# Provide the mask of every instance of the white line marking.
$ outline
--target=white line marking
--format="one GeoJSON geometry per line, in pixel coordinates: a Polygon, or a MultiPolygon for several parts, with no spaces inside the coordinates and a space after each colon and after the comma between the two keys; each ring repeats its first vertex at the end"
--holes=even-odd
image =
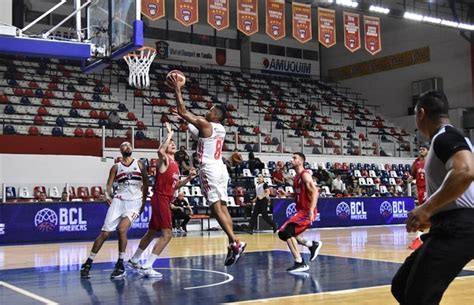
{"type": "Polygon", "coordinates": [[[46,298],[40,296],[28,291],[18,287],[10,284],[3,281],[0,281],[0,286],[3,286],[10,289],[23,295],[31,298],[41,302],[48,305],[59,305],[59,303],[57,303],[46,298]]]}
{"type": "Polygon", "coordinates": [[[154,268],[160,270],[160,269],[179,270],[189,270],[194,271],[207,272],[219,274],[226,276],[228,278],[224,281],[220,282],[206,285],[189,287],[185,287],[184,289],[187,290],[204,288],[216,286],[225,284],[229,282],[233,281],[234,277],[230,274],[218,271],[201,269],[183,268],[154,268]]]}

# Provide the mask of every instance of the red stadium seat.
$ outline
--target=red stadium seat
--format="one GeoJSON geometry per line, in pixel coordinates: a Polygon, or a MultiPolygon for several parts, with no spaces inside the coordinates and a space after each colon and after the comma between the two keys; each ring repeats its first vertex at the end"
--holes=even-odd
{"type": "Polygon", "coordinates": [[[108,115],[106,111],[100,111],[98,115],[98,118],[101,119],[108,119],[108,115]]]}
{"type": "Polygon", "coordinates": [[[99,115],[96,110],[91,110],[89,114],[90,118],[99,119],[99,115]]]}
{"type": "Polygon", "coordinates": [[[131,120],[136,121],[137,119],[134,113],[132,112],[128,112],[127,117],[128,120],[131,120]]]}
{"type": "Polygon", "coordinates": [[[84,132],[81,128],[77,127],[74,132],[74,136],[77,137],[82,137],[84,136],[84,132]]]}
{"type": "Polygon", "coordinates": [[[82,94],[79,92],[77,90],[74,94],[74,99],[82,100],[83,98],[82,94]]]}
{"type": "Polygon", "coordinates": [[[143,121],[137,121],[136,125],[137,127],[137,129],[142,130],[146,129],[146,127],[143,121]]]}
{"type": "Polygon", "coordinates": [[[31,135],[38,135],[39,133],[39,131],[37,127],[35,126],[30,126],[28,130],[28,134],[31,135]]]}
{"type": "Polygon", "coordinates": [[[20,88],[15,88],[14,93],[16,96],[23,96],[24,94],[23,90],[20,88]]]}
{"type": "Polygon", "coordinates": [[[35,125],[44,125],[44,122],[45,124],[43,117],[41,115],[37,115],[35,116],[33,121],[35,125]]]}
{"type": "Polygon", "coordinates": [[[34,81],[30,81],[28,85],[30,88],[34,89],[38,88],[38,84],[34,81]]]}
{"type": "Polygon", "coordinates": [[[51,106],[51,102],[50,102],[49,98],[44,97],[43,99],[42,97],[41,104],[42,105],[44,106],[47,107],[51,106]]]}
{"type": "Polygon", "coordinates": [[[42,106],[40,106],[37,111],[38,115],[43,116],[44,116],[48,115],[48,111],[47,111],[46,107],[42,106]]]}
{"type": "Polygon", "coordinates": [[[34,96],[33,90],[30,88],[29,88],[25,90],[24,93],[25,96],[32,97],[34,96]]]}
{"type": "Polygon", "coordinates": [[[87,128],[85,132],[85,137],[88,138],[92,138],[96,136],[96,135],[93,129],[91,128],[87,128]]]}
{"type": "Polygon", "coordinates": [[[44,96],[48,98],[53,98],[55,97],[54,93],[50,90],[46,90],[44,96]]]}
{"type": "Polygon", "coordinates": [[[78,100],[76,99],[72,101],[71,106],[72,108],[79,109],[81,106],[81,102],[78,100]]]}
{"type": "Polygon", "coordinates": [[[5,104],[9,102],[8,96],[4,95],[0,95],[0,102],[1,104],[5,104]]]}
{"type": "Polygon", "coordinates": [[[90,103],[87,101],[82,101],[81,106],[80,108],[83,109],[90,109],[91,107],[90,103]]]}

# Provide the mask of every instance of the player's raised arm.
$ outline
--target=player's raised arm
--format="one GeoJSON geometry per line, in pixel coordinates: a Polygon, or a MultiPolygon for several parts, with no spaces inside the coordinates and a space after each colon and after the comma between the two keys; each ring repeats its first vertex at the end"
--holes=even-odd
{"type": "Polygon", "coordinates": [[[162,164],[167,165],[168,163],[168,159],[166,155],[166,151],[172,140],[173,135],[174,133],[169,122],[166,122],[165,125],[168,133],[166,138],[164,142],[161,143],[157,153],[158,153],[159,162],[159,166],[157,167],[161,167],[162,164]]]}
{"type": "Polygon", "coordinates": [[[207,121],[205,117],[195,115],[188,111],[183,100],[181,90],[181,84],[179,83],[177,77],[179,76],[176,74],[171,74],[167,79],[167,84],[175,90],[175,94],[177,105],[177,109],[178,115],[189,123],[194,125],[200,132],[200,136],[205,137],[209,137],[212,133],[212,127],[209,121],[207,121]]]}

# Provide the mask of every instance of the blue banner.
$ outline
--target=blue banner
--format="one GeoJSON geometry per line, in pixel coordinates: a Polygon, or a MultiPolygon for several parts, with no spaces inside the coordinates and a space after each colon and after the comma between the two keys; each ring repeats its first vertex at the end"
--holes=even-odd
{"type": "MultiPolygon", "coordinates": [[[[71,203],[49,203],[19,204],[4,204],[0,205],[0,245],[4,244],[38,242],[49,242],[83,240],[94,240],[100,232],[109,206],[104,203],[93,203],[73,202],[71,203]]],[[[139,238],[146,232],[151,215],[151,207],[149,201],[138,220],[133,223],[128,236],[132,238],[139,238]]]]}
{"type": "MultiPolygon", "coordinates": [[[[414,208],[414,198],[410,197],[351,197],[349,198],[319,198],[317,206],[318,214],[312,226],[313,228],[324,227],[335,227],[392,224],[401,224],[405,222],[408,212],[414,208]]],[[[292,215],[296,212],[296,205],[292,199],[273,199],[273,218],[280,226],[292,215]]]]}

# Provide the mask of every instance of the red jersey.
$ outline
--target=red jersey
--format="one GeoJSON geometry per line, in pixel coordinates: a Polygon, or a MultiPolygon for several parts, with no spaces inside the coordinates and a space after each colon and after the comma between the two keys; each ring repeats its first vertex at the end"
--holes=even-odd
{"type": "Polygon", "coordinates": [[[294,178],[294,183],[293,187],[295,192],[296,207],[298,211],[309,211],[311,206],[311,197],[309,192],[302,178],[303,173],[310,173],[306,170],[304,170],[299,174],[297,174],[294,178]]]}
{"type": "Polygon", "coordinates": [[[425,166],[424,159],[417,158],[414,162],[412,166],[412,170],[415,174],[416,183],[417,187],[425,187],[426,185],[425,176],[425,172],[424,168],[425,166]]]}
{"type": "Polygon", "coordinates": [[[180,175],[178,163],[175,161],[168,157],[169,165],[167,169],[164,173],[160,173],[158,167],[156,172],[155,193],[163,196],[174,197],[175,192],[175,188],[179,180],[179,175],[180,175]]]}

